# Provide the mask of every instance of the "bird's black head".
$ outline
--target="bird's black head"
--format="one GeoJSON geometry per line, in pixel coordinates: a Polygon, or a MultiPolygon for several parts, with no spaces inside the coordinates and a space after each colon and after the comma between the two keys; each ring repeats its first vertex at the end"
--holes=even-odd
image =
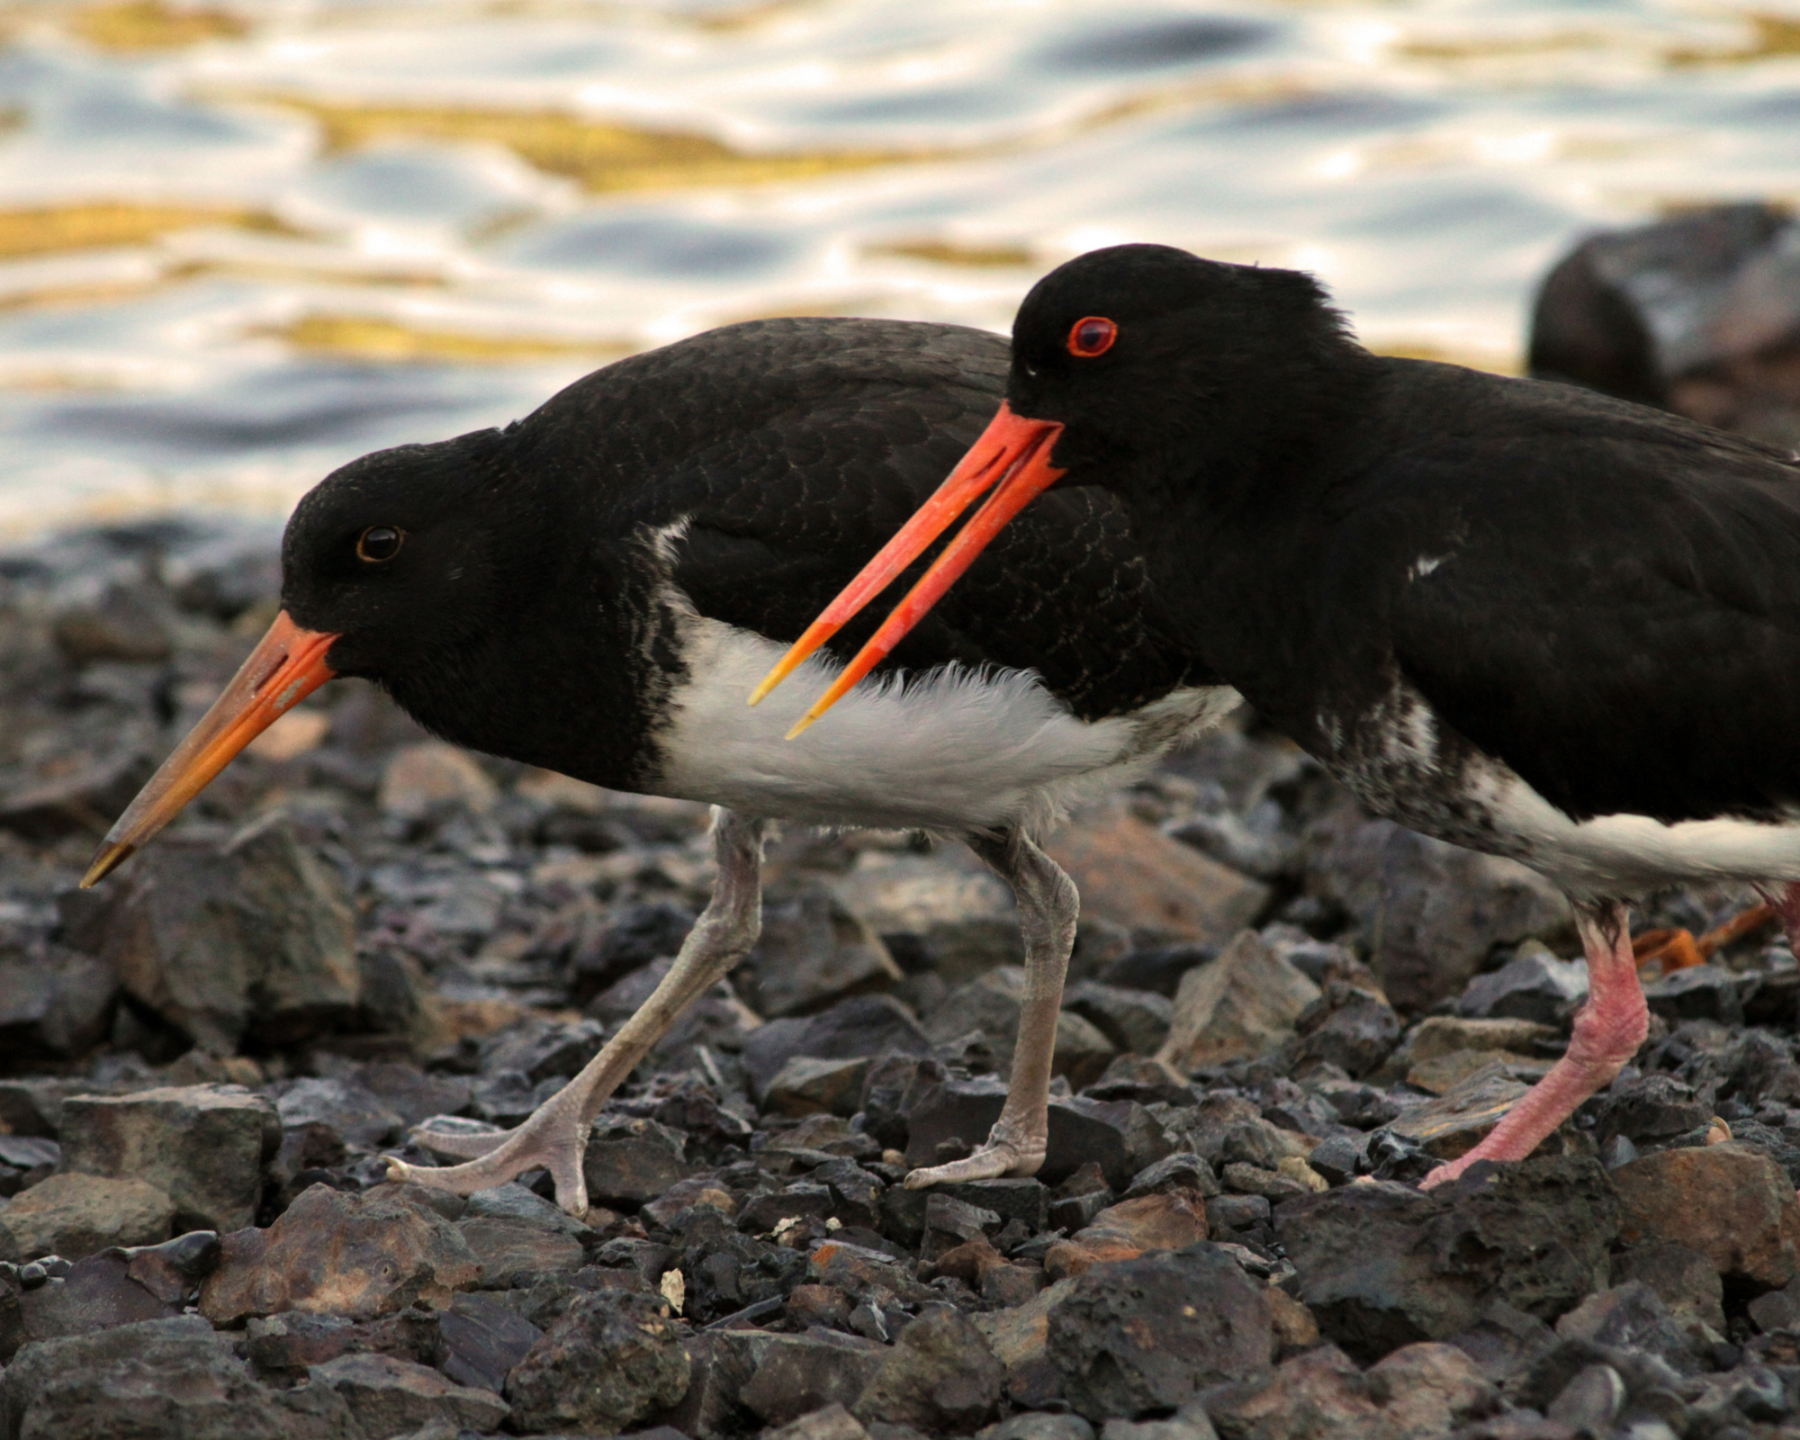
{"type": "Polygon", "coordinates": [[[502,610],[506,576],[521,560],[515,553],[532,542],[529,496],[506,482],[503,436],[485,430],[440,443],[407,445],[370,454],[336,470],[304,497],[287,525],[282,548],[283,606],[297,625],[337,637],[326,658],[334,672],[390,682],[418,665],[468,644],[502,610]]]}
{"type": "Polygon", "coordinates": [[[1137,243],[1089,252],[1052,271],[1029,292],[1016,317],[1008,405],[1019,416],[1060,422],[1066,427],[1053,456],[1056,466],[1080,473],[1069,482],[1129,487],[1132,462],[1158,456],[1160,473],[1173,453],[1199,465],[1229,454],[1237,464],[1275,464],[1293,441],[1314,430],[1362,356],[1318,282],[1305,273],[1208,261],[1173,247],[1137,243]]]}

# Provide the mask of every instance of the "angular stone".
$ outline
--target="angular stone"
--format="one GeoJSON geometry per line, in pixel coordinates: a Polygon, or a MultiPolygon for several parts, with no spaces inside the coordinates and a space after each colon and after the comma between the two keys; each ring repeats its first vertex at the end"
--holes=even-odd
{"type": "Polygon", "coordinates": [[[1398,1349],[1364,1374],[1342,1350],[1330,1345],[1287,1359],[1264,1384],[1235,1387],[1211,1407],[1214,1420],[1224,1433],[1243,1440],[1285,1440],[1289,1437],[1334,1435],[1366,1440],[1420,1440],[1449,1434],[1463,1423],[1497,1408],[1498,1394],[1466,1355],[1450,1345],[1417,1344],[1398,1349]]]}
{"type": "Polygon", "coordinates": [[[1588,986],[1585,961],[1563,961],[1539,943],[1521,945],[1511,960],[1498,970],[1472,978],[1457,1001],[1459,1013],[1468,1018],[1515,1018],[1560,1028],[1565,1016],[1587,998],[1588,986]]]}
{"type": "Polygon", "coordinates": [[[1186,972],[1177,993],[1169,1036],[1156,1058],[1184,1073],[1231,1060],[1257,1056],[1288,1037],[1298,1016],[1321,995],[1315,983],[1278,955],[1252,931],[1240,932],[1212,963],[1186,972]]]}
{"type": "Polygon", "coordinates": [[[812,1014],[848,997],[891,988],[905,978],[877,933],[863,920],[822,887],[812,887],[786,903],[765,904],[761,938],[735,979],[747,1003],[760,1014],[775,1017],[812,1014]]]}
{"type": "Polygon", "coordinates": [[[221,1267],[207,1282],[200,1299],[201,1312],[222,1326],[248,1316],[297,1310],[367,1319],[394,1312],[416,1303],[443,1309],[454,1291],[473,1287],[480,1278],[480,1264],[454,1226],[437,1212],[428,1193],[414,1186],[384,1186],[362,1195],[349,1194],[316,1184],[304,1191],[268,1230],[245,1229],[223,1237],[225,1252],[221,1267]]]}
{"type": "Polygon", "coordinates": [[[380,1353],[349,1353],[311,1368],[313,1383],[331,1389],[343,1398],[356,1421],[369,1436],[398,1436],[435,1422],[449,1426],[492,1431],[508,1416],[510,1407],[490,1390],[459,1386],[435,1369],[380,1353]]]}
{"type": "Polygon", "coordinates": [[[264,1097],[238,1085],[197,1085],[159,1088],[118,1096],[71,1096],[62,1104],[61,1131],[66,1169],[116,1178],[136,1178],[158,1186],[176,1203],[176,1223],[185,1229],[202,1228],[225,1232],[250,1225],[260,1194],[263,1164],[274,1155],[281,1136],[276,1109],[264,1097]]]}
{"type": "Polygon", "coordinates": [[[761,1095],[791,1056],[836,1060],[880,1057],[887,1054],[928,1055],[933,1045],[913,1014],[895,998],[885,995],[866,995],[842,1001],[814,1017],[773,1020],[751,1032],[743,1049],[743,1063],[754,1093],[761,1095]]]}
{"type": "Polygon", "coordinates": [[[22,1329],[21,1339],[38,1340],[85,1334],[119,1325],[169,1317],[180,1313],[179,1296],[171,1304],[132,1278],[129,1250],[109,1249],[76,1261],[66,1275],[24,1292],[18,1306],[22,1329]]]}
{"type": "Polygon", "coordinates": [[[1267,1371],[1273,1356],[1273,1339],[1268,1304],[1259,1288],[1216,1246],[1200,1243],[1187,1249],[1097,1265],[1075,1280],[1073,1289],[1049,1312],[1047,1348],[1071,1406],[1092,1421],[1115,1415],[1135,1419],[1182,1406],[1202,1390],[1228,1380],[1244,1381],[1267,1371]]]}
{"type": "Polygon", "coordinates": [[[690,1361],[663,1299],[617,1291],[604,1291],[578,1297],[509,1374],[505,1388],[516,1427],[527,1432],[557,1429],[588,1431],[609,1435],[636,1428],[655,1413],[681,1401],[690,1383],[690,1361]]]}
{"type": "Polygon", "coordinates": [[[651,1119],[604,1115],[594,1122],[583,1161],[584,1176],[592,1204],[639,1203],[657,1198],[688,1176],[694,1168],[684,1159],[685,1141],[682,1134],[651,1119]]]}
{"type": "Polygon", "coordinates": [[[529,1277],[546,1272],[573,1271],[580,1268],[585,1253],[581,1242],[570,1235],[546,1229],[528,1220],[501,1216],[475,1216],[456,1221],[457,1230],[481,1266],[481,1286],[487,1290],[507,1289],[529,1277]]]}
{"type": "Polygon", "coordinates": [[[1095,1024],[1117,1049],[1146,1057],[1154,1055],[1167,1037],[1173,1019],[1173,1005],[1168,998],[1153,991],[1105,984],[1092,980],[1084,980],[1067,988],[1062,1007],[1095,1024]]]}
{"type": "Polygon", "coordinates": [[[1657,1293],[1641,1282],[1628,1282],[1622,1286],[1593,1293],[1558,1319],[1554,1328],[1559,1336],[1611,1349],[1641,1352],[1651,1354],[1681,1374],[1693,1374],[1702,1367],[1686,1329],[1672,1317],[1657,1293]]]}
{"type": "Polygon", "coordinates": [[[1011,1417],[994,1428],[987,1440],[1095,1440],[1094,1428],[1079,1415],[1036,1412],[1025,1412],[1011,1417]]]}
{"type": "MultiPolygon", "coordinates": [[[[926,1019],[926,1034],[935,1042],[945,1046],[974,1031],[982,1035],[997,1074],[1010,1074],[1025,986],[1024,967],[1008,965],[993,969],[949,992],[926,1019]]],[[[1066,1010],[1059,1013],[1051,1073],[1066,1076],[1077,1089],[1098,1078],[1117,1050],[1100,1029],[1079,1015],[1066,1010]]]]}
{"type": "Polygon", "coordinates": [[[1070,875],[1081,895],[1084,915],[1163,938],[1222,944],[1262,911],[1271,893],[1269,887],[1212,860],[1118,808],[1085,817],[1060,829],[1046,843],[1046,852],[1070,875]]]}
{"type": "Polygon", "coordinates": [[[1529,1056],[1540,1042],[1559,1040],[1562,1032],[1554,1026],[1513,1018],[1472,1019],[1459,1016],[1435,1015],[1422,1019],[1408,1030],[1404,1044],[1391,1054],[1379,1073],[1380,1077],[1405,1078],[1409,1067],[1453,1054],[1472,1052],[1497,1052],[1504,1057],[1529,1056]]]}
{"type": "Polygon", "coordinates": [[[507,1375],[523,1358],[544,1331],[495,1298],[482,1293],[460,1293],[454,1296],[448,1309],[438,1315],[443,1354],[439,1364],[445,1375],[460,1385],[477,1387],[501,1393],[507,1375]]]}
{"type": "Polygon", "coordinates": [[[811,1412],[790,1423],[763,1431],[763,1440],[867,1440],[868,1432],[842,1404],[835,1402],[811,1412]]]}
{"type": "Polygon", "coordinates": [[[1420,1147],[1426,1154],[1442,1160],[1456,1159],[1479,1143],[1531,1087],[1513,1077],[1505,1060],[1491,1059],[1432,1100],[1411,1108],[1384,1129],[1420,1147]]]}
{"type": "Polygon", "coordinates": [[[271,1391],[256,1383],[232,1352],[233,1336],[215,1333],[201,1316],[185,1316],[117,1327],[95,1334],[28,1345],[19,1352],[5,1373],[4,1408],[9,1434],[30,1440],[121,1440],[125,1436],[178,1440],[367,1440],[342,1399],[322,1386],[302,1385],[291,1391],[271,1391]]]}
{"type": "Polygon", "coordinates": [[[56,754],[51,761],[58,769],[46,768],[8,788],[0,800],[0,827],[32,841],[48,842],[73,833],[94,832],[96,817],[120,813],[155,769],[150,753],[154,740],[148,725],[129,725],[109,737],[111,743],[98,753],[77,749],[56,754]]]}
{"type": "Polygon", "coordinates": [[[120,985],[108,966],[93,957],[51,946],[42,955],[0,959],[0,1051],[12,1063],[71,1058],[84,1053],[104,1038],[120,985]]]}
{"type": "Polygon", "coordinates": [[[1197,1193],[1172,1190],[1130,1199],[1101,1211],[1091,1222],[1066,1241],[1054,1243],[1044,1256],[1045,1269],[1053,1281],[1083,1273],[1098,1263],[1134,1259],[1148,1251],[1180,1250],[1209,1238],[1204,1197],[1197,1193]]]}
{"type": "MultiPolygon", "coordinates": [[[[1046,1159],[1036,1178],[1046,1184],[1057,1184],[1087,1163],[1098,1163],[1110,1187],[1122,1190],[1137,1171],[1169,1154],[1173,1146],[1145,1108],[1130,1101],[1100,1101],[1077,1097],[1050,1101],[1046,1159]]],[[[986,1138],[1004,1103],[1006,1086],[997,1076],[971,1080],[949,1080],[923,1088],[908,1116],[907,1162],[914,1167],[936,1163],[938,1145],[955,1138],[972,1147],[986,1138]]]]}
{"type": "Polygon", "coordinates": [[[308,1077],[276,1086],[276,1108],[284,1130],[313,1124],[324,1127],[345,1142],[362,1150],[371,1150],[400,1140],[404,1121],[385,1101],[360,1085],[338,1079],[308,1077]]]}
{"type": "Polygon", "coordinates": [[[1472,1326],[1495,1299],[1534,1316],[1553,1317],[1606,1283],[1610,1248],[1619,1231],[1619,1202],[1603,1169],[1591,1158],[1558,1157],[1477,1169],[1453,1185],[1426,1194],[1392,1183],[1358,1184],[1286,1202],[1275,1213],[1276,1228],[1300,1279],[1300,1295],[1328,1337],[1354,1355],[1374,1358],[1412,1341],[1445,1339],[1472,1326]]]}
{"type": "Polygon", "coordinates": [[[164,1191],[143,1181],[66,1173],[51,1176],[17,1197],[0,1212],[0,1260],[28,1261],[51,1253],[75,1260],[112,1246],[156,1245],[168,1238],[176,1207],[164,1191]]]}
{"type": "Polygon", "coordinates": [[[864,1081],[868,1073],[870,1062],[864,1058],[842,1060],[816,1058],[796,1055],[789,1058],[771,1081],[762,1098],[764,1108],[777,1114],[792,1116],[827,1113],[851,1116],[858,1110],[864,1081]]]}
{"type": "Polygon", "coordinates": [[[1686,1324],[1700,1323],[1723,1335],[1726,1322],[1722,1307],[1723,1287],[1719,1272],[1707,1256],[1682,1244],[1654,1242],[1629,1248],[1613,1258],[1611,1275],[1615,1287],[1637,1280],[1653,1289],[1676,1318],[1686,1324]]]}
{"type": "Polygon", "coordinates": [[[532,1015],[482,1040],[478,1050],[478,1065],[484,1074],[512,1071],[523,1073],[534,1085],[551,1078],[573,1077],[606,1042],[605,1027],[590,1018],[568,1024],[532,1015]]]}
{"type": "Polygon", "coordinates": [[[281,812],[271,812],[241,829],[222,849],[168,835],[133,861],[99,922],[99,956],[110,964],[132,996],[213,1054],[229,1055],[247,1035],[265,1044],[290,1044],[353,1016],[361,991],[352,911],[335,874],[310,854],[281,812]]]}
{"type": "Polygon", "coordinates": [[[1741,1025],[1744,1018],[1744,1002],[1760,982],[1756,975],[1741,976],[1720,964],[1704,964],[1674,971],[1643,987],[1646,1002],[1651,1012],[1675,1023],[1689,1019],[1713,1020],[1725,1025],[1741,1025]]]}
{"type": "Polygon", "coordinates": [[[1566,898],[1547,880],[1518,863],[1435,840],[1387,820],[1370,819],[1349,802],[1322,819],[1308,835],[1307,892],[1333,900],[1351,914],[1370,947],[1370,964],[1392,1004],[1406,1011],[1422,1010],[1457,992],[1480,969],[1494,946],[1565,933],[1571,924],[1566,898]]]}
{"type": "Polygon", "coordinates": [[[378,800],[384,814],[407,822],[423,819],[439,807],[460,806],[482,814],[495,805],[499,790],[470,754],[445,742],[428,741],[399,749],[383,770],[378,800]]]}
{"type": "Polygon", "coordinates": [[[832,883],[835,894],[850,911],[863,917],[878,934],[906,936],[925,958],[924,963],[950,985],[960,984],[997,965],[1023,963],[1023,952],[1014,899],[1008,886],[960,846],[946,846],[927,856],[872,850],[860,851],[850,872],[832,883]]]}
{"type": "Polygon", "coordinates": [[[337,1317],[296,1312],[264,1318],[252,1318],[245,1327],[245,1355],[258,1378],[273,1384],[293,1384],[306,1379],[309,1369],[348,1354],[379,1353],[422,1365],[435,1366],[446,1352],[437,1314],[411,1308],[372,1322],[355,1322],[337,1317]]]}
{"type": "Polygon", "coordinates": [[[986,1422],[999,1402],[1006,1372],[979,1330],[960,1312],[946,1305],[928,1308],[904,1328],[852,1410],[864,1424],[909,1425],[930,1433],[969,1433],[986,1422]]]}
{"type": "Polygon", "coordinates": [[[785,1425],[828,1405],[851,1406],[881,1369],[889,1348],[860,1336],[816,1329],[800,1335],[782,1335],[764,1331],[727,1331],[720,1335],[713,1362],[737,1375],[736,1401],[767,1425],[785,1425]]]}
{"type": "Polygon", "coordinates": [[[1792,1181],[1771,1157],[1739,1141],[1722,1144],[1665,1150],[1642,1157],[1610,1173],[1621,1202],[1621,1233],[1628,1244],[1646,1241],[1670,1241],[1706,1255],[1720,1274],[1743,1277],[1766,1286],[1783,1286],[1800,1271],[1800,1211],[1792,1181]]]}

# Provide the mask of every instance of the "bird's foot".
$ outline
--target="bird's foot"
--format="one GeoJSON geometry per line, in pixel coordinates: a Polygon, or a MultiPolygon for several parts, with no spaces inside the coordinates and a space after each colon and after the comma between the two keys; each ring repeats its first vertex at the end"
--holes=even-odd
{"type": "Polygon", "coordinates": [[[1023,1177],[1034,1175],[1043,1165],[1047,1148],[1047,1116],[1035,1127],[1010,1127],[1004,1115],[983,1145],[967,1157],[940,1165],[915,1169],[905,1177],[904,1188],[919,1189],[934,1185],[1012,1176],[1023,1177]]]}
{"type": "Polygon", "coordinates": [[[512,1131],[470,1134],[417,1128],[411,1138],[433,1152],[472,1157],[462,1164],[439,1168],[413,1166],[394,1157],[387,1157],[388,1181],[413,1183],[466,1195],[510,1182],[526,1170],[541,1168],[550,1171],[559,1207],[574,1215],[583,1216],[589,1207],[583,1163],[589,1125],[576,1105],[558,1105],[555,1097],[512,1131]]]}

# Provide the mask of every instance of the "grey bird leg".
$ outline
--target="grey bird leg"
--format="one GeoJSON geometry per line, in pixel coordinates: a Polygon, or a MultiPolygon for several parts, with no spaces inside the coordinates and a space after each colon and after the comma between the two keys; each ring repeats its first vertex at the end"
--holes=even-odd
{"type": "Polygon", "coordinates": [[[1015,827],[998,836],[971,837],[968,842],[977,855],[1010,885],[1016,898],[1025,948],[1026,980],[1012,1071],[1005,1104],[985,1143],[966,1159],[913,1171],[905,1179],[906,1188],[1011,1175],[1030,1176],[1042,1166],[1047,1149],[1048,1093],[1062,993],[1079,911],[1079,896],[1071,879],[1020,830],[1015,827]]]}
{"type": "Polygon", "coordinates": [[[460,1166],[421,1169],[389,1157],[387,1178],[468,1194],[508,1182],[525,1170],[543,1166],[551,1172],[559,1206],[580,1217],[589,1207],[582,1163],[591,1123],[606,1101],[692,1000],[726,975],[755,946],[762,925],[760,876],[764,821],[714,807],[714,841],[719,872],[711,898],[668,973],[650,997],[575,1077],[514,1131],[467,1136],[417,1128],[412,1137],[435,1152],[476,1157],[460,1166]]]}

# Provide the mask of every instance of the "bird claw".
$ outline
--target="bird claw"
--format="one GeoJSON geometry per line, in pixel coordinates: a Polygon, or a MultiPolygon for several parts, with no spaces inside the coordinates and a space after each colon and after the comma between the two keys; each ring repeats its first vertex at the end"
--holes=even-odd
{"type": "Polygon", "coordinates": [[[412,1166],[394,1156],[387,1157],[387,1180],[398,1183],[413,1183],[465,1195],[507,1183],[528,1169],[548,1169],[553,1181],[558,1205],[567,1212],[580,1217],[589,1209],[583,1165],[588,1125],[574,1108],[554,1107],[554,1100],[513,1130],[499,1133],[465,1134],[418,1128],[411,1137],[432,1151],[472,1157],[459,1165],[437,1168],[412,1166]]]}
{"type": "Polygon", "coordinates": [[[916,1169],[906,1176],[903,1183],[906,1189],[919,1189],[934,1185],[1012,1176],[1034,1175],[1044,1162],[1046,1146],[1041,1140],[1034,1146],[990,1137],[989,1141],[967,1157],[941,1165],[916,1169]]]}

